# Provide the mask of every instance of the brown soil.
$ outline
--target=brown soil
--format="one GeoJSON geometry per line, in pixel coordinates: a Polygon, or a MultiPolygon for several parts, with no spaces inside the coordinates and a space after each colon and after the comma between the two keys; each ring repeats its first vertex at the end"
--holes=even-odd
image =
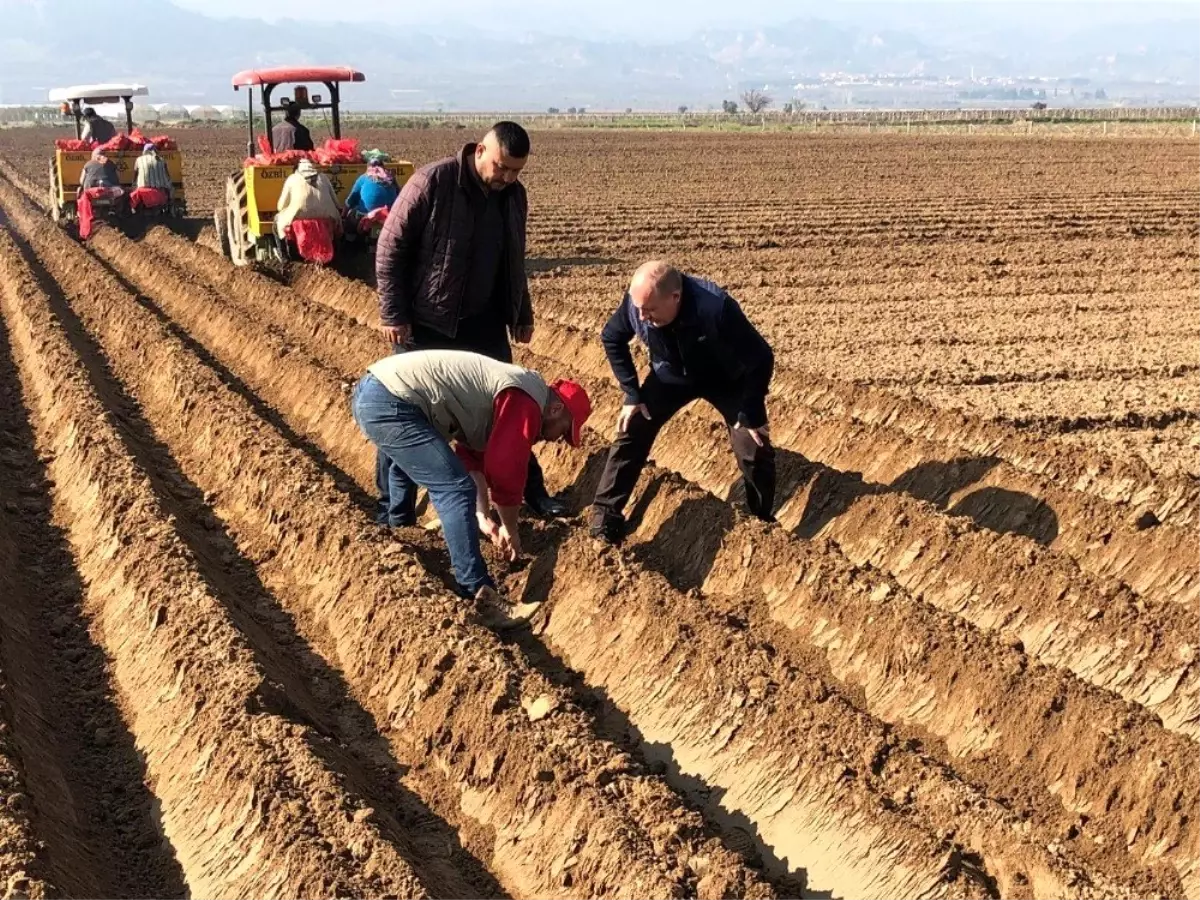
{"type": "MultiPolygon", "coordinates": [[[[384,353],[371,284],[303,266],[237,271],[219,257],[204,218],[128,237],[105,227],[83,248],[43,217],[44,132],[0,138],[0,456],[0,573],[7,600],[0,643],[0,891],[11,895],[804,896],[1200,897],[1200,836],[1189,810],[1200,793],[1200,677],[1196,659],[1200,486],[1183,454],[1195,425],[1195,145],[1186,141],[1026,141],[699,135],[536,134],[529,267],[540,327],[521,359],[548,373],[585,379],[597,407],[585,450],[542,450],[548,477],[582,508],[594,487],[619,400],[595,338],[637,260],[660,252],[730,288],[778,349],[771,408],[782,477],[778,526],[744,520],[723,427],[699,404],[664,429],[634,501],[628,547],[602,550],[575,522],[530,525],[528,563],[498,566],[511,592],[545,602],[531,631],[497,634],[448,591],[444,545],[418,528],[386,535],[370,522],[374,454],[347,414],[348,391],[367,363],[384,353]],[[697,153],[740,165],[697,168],[697,153]]],[[[241,134],[187,130],[189,193],[198,215],[218,200],[241,134]]],[[[419,163],[455,149],[456,132],[363,134],[419,163]]]]}

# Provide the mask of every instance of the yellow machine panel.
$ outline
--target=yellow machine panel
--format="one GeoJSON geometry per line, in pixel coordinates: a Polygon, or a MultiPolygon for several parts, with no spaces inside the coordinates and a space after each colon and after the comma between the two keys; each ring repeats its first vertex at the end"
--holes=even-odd
{"type": "MultiPolygon", "coordinates": [[[[59,203],[74,202],[79,185],[83,167],[91,158],[91,151],[68,151],[55,149],[55,160],[58,173],[59,203]]],[[[135,161],[141,154],[140,150],[106,151],[106,155],[117,167],[122,185],[132,188],[135,176],[135,161]]],[[[180,201],[185,200],[183,177],[183,156],[180,150],[160,150],[158,155],[165,162],[174,187],[175,200],[180,201]]]]}
{"type": "MultiPolygon", "coordinates": [[[[284,181],[294,172],[295,167],[290,165],[254,166],[245,168],[249,231],[257,239],[271,233],[275,214],[284,181]]],[[[340,207],[344,205],[354,183],[367,169],[367,163],[356,163],[317,167],[329,177],[340,207]]],[[[414,172],[413,163],[406,161],[396,161],[385,164],[395,177],[398,185],[403,185],[414,172]]]]}

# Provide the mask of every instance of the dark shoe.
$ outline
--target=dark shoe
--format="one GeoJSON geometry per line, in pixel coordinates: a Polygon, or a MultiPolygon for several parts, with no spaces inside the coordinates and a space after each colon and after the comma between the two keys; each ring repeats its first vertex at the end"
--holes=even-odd
{"type": "Polygon", "coordinates": [[[543,494],[526,498],[526,504],[535,515],[544,518],[566,518],[570,516],[570,508],[567,502],[558,497],[547,494],[543,494]]]}
{"type": "Polygon", "coordinates": [[[589,530],[592,537],[602,540],[614,546],[619,546],[625,538],[626,524],[623,517],[610,515],[602,513],[593,514],[589,530]]]}

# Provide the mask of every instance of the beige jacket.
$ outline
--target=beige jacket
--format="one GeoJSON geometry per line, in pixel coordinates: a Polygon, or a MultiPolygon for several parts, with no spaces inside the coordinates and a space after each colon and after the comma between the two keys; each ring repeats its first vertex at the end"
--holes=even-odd
{"type": "Polygon", "coordinates": [[[281,236],[286,228],[296,219],[313,219],[328,218],[334,221],[336,232],[341,230],[341,213],[330,181],[323,173],[319,173],[311,181],[298,171],[285,180],[280,197],[274,223],[276,233],[281,236]]]}

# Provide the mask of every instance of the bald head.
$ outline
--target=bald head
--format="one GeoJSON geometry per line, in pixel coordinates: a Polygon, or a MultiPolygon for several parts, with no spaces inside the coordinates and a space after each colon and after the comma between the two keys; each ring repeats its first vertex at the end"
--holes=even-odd
{"type": "Polygon", "coordinates": [[[653,260],[640,265],[630,283],[629,296],[642,321],[657,327],[669,325],[678,314],[681,299],[682,279],[680,272],[665,261],[653,260]]]}

